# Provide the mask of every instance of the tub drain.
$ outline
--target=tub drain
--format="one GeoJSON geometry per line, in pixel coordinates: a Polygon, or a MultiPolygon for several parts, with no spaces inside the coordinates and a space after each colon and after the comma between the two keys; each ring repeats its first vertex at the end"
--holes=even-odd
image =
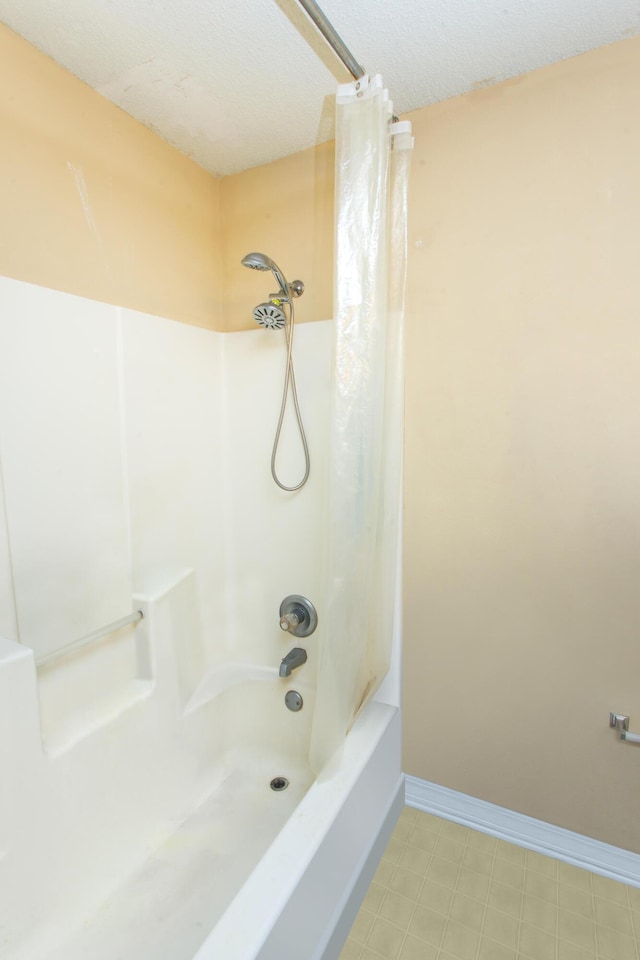
{"type": "Polygon", "coordinates": [[[270,781],[270,786],[273,791],[279,792],[285,790],[289,784],[289,780],[283,777],[275,777],[270,781]]]}

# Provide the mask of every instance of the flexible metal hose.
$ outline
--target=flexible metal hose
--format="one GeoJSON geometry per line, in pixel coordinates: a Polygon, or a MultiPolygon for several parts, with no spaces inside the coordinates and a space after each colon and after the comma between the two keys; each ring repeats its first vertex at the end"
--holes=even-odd
{"type": "Polygon", "coordinates": [[[285,376],[281,407],[273,445],[271,461],[271,473],[276,484],[283,490],[289,492],[295,492],[304,486],[309,476],[310,470],[310,458],[306,436],[301,417],[295,381],[292,354],[294,323],[294,310],[293,301],[289,298],[289,317],[284,329],[286,341],[287,355],[285,376]],[[303,477],[299,483],[293,486],[288,486],[282,483],[277,475],[276,462],[277,452],[286,408],[289,386],[290,384],[297,422],[304,452],[305,462],[305,471],[303,477]]]}

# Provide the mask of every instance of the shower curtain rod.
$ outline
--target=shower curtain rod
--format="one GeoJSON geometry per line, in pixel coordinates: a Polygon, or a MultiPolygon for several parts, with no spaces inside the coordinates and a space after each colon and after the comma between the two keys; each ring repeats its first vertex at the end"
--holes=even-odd
{"type": "Polygon", "coordinates": [[[365,70],[355,59],[323,12],[314,0],[298,0],[298,4],[302,7],[356,81],[365,75],[365,70]]]}

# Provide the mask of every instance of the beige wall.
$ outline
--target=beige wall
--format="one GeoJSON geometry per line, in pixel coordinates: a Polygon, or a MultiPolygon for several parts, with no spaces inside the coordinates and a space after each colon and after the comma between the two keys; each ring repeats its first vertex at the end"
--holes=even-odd
{"type": "Polygon", "coordinates": [[[218,181],[80,81],[0,24],[0,274],[207,327],[220,328],[222,299],[218,181]]]}
{"type": "MultiPolygon", "coordinates": [[[[408,300],[405,576],[405,771],[640,852],[640,753],[618,742],[607,726],[609,709],[628,713],[640,732],[640,473],[639,176],[640,39],[633,39],[413,114],[416,145],[412,185],[408,300]]],[[[326,318],[331,312],[333,165],[331,144],[218,182],[10,33],[0,34],[1,117],[0,194],[5,229],[0,232],[0,273],[220,329],[249,328],[251,308],[271,291],[270,278],[243,270],[238,261],[251,249],[262,249],[308,288],[298,307],[299,320],[326,318]],[[223,272],[226,311],[220,309],[223,272]]]]}
{"type": "Polygon", "coordinates": [[[331,315],[333,290],[333,143],[218,181],[0,23],[0,206],[3,228],[0,232],[0,274],[216,330],[252,329],[252,308],[273,292],[273,278],[242,269],[240,259],[256,248],[275,258],[290,280],[301,278],[307,290],[296,306],[297,321],[325,319],[331,315]],[[222,244],[221,216],[227,226],[222,244]]]}
{"type": "Polygon", "coordinates": [[[405,652],[404,771],[639,852],[640,752],[618,742],[608,727],[609,710],[626,712],[640,733],[640,187],[640,37],[413,114],[416,149],[411,203],[406,414],[405,652]]]}

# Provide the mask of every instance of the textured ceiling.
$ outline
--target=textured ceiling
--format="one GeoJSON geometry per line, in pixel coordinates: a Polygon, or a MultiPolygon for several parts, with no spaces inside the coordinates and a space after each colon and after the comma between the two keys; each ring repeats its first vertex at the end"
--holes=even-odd
{"type": "MultiPolygon", "coordinates": [[[[0,0],[0,20],[214,174],[223,175],[264,163],[331,137],[335,83],[350,79],[294,0],[0,0]]],[[[522,73],[640,32],[640,0],[321,0],[322,9],[366,71],[382,74],[399,113],[522,73]]]]}

